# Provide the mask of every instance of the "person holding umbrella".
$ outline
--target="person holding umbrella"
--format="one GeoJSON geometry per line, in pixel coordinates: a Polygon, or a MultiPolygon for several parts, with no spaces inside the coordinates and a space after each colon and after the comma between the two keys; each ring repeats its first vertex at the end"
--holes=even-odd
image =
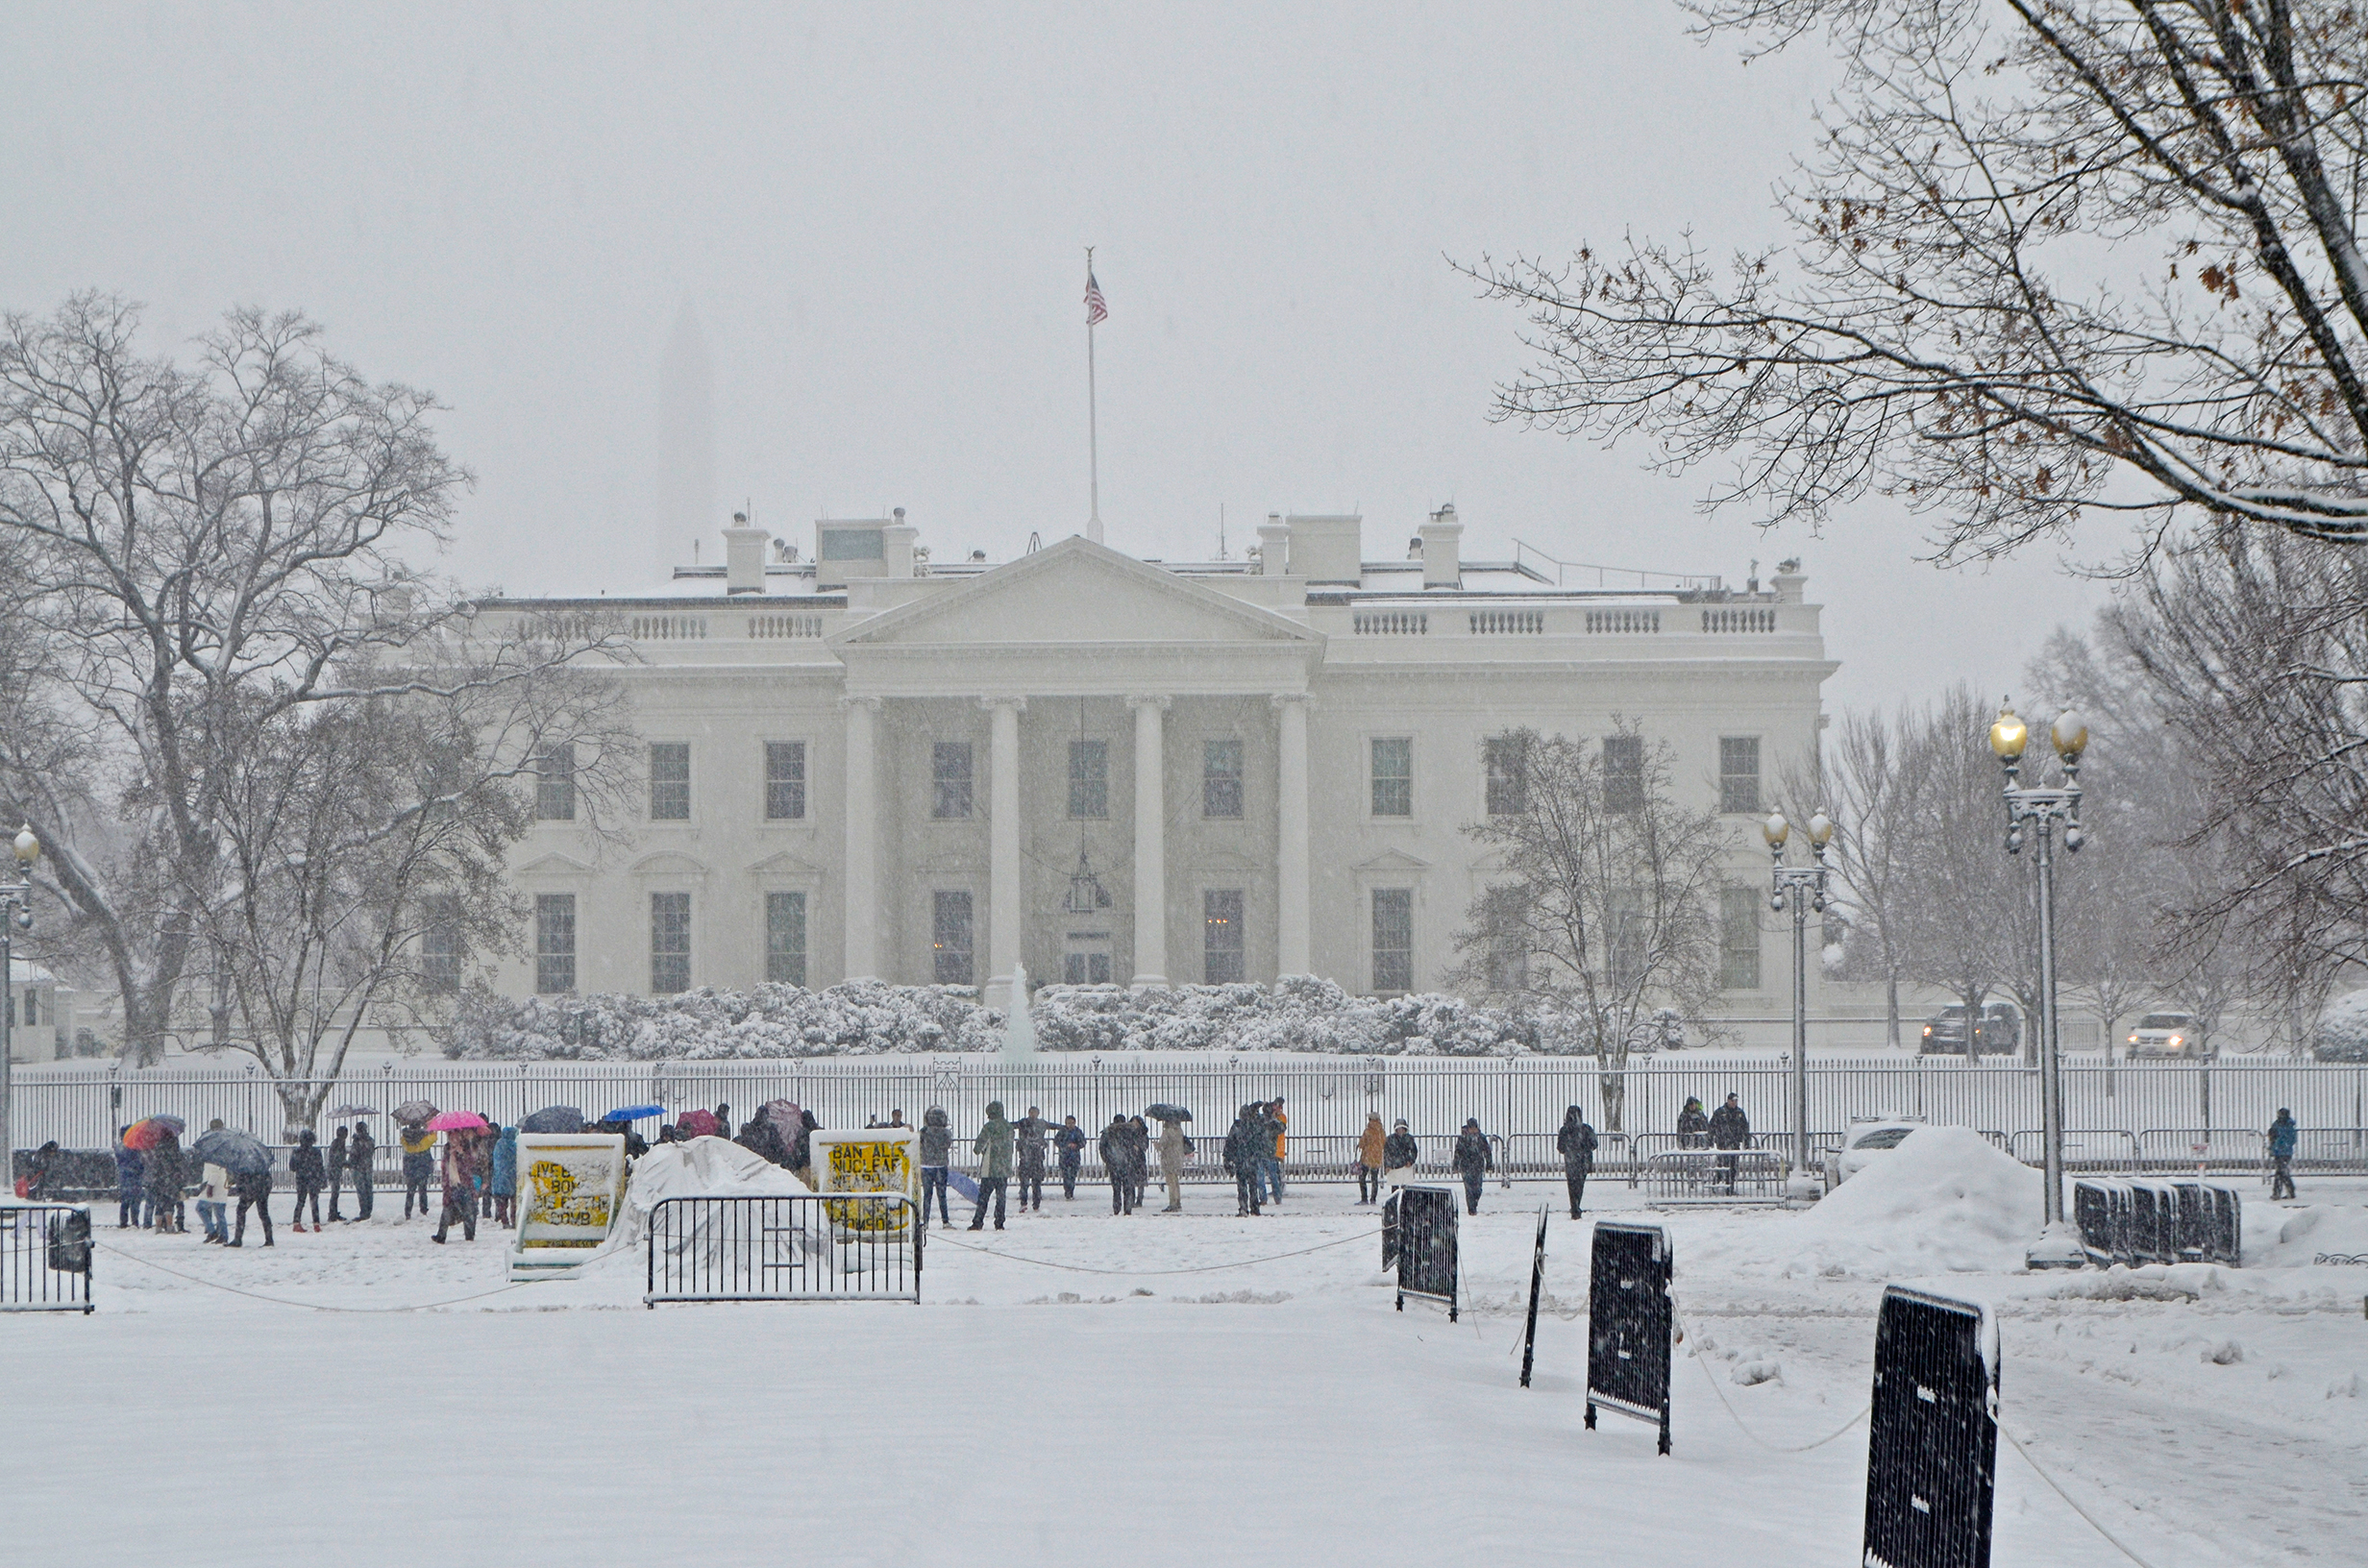
{"type": "Polygon", "coordinates": [[[443,1208],[432,1241],[445,1244],[454,1218],[461,1219],[465,1239],[474,1241],[477,1225],[477,1180],[481,1166],[480,1152],[481,1139],[489,1128],[476,1113],[450,1112],[433,1118],[426,1130],[445,1133],[442,1171],[443,1208]]]}
{"type": "Polygon", "coordinates": [[[414,1202],[422,1218],[429,1213],[428,1186],[435,1173],[435,1137],[423,1122],[399,1124],[399,1138],[402,1154],[402,1173],[405,1186],[404,1220],[407,1221],[412,1216],[414,1202]]]}
{"type": "Polygon", "coordinates": [[[1193,1149],[1192,1141],[1183,1129],[1183,1122],[1190,1119],[1190,1114],[1179,1107],[1163,1104],[1147,1108],[1147,1114],[1161,1122],[1157,1140],[1161,1168],[1170,1200],[1163,1213],[1182,1213],[1181,1178],[1193,1149]]]}
{"type": "MultiPolygon", "coordinates": [[[[176,1131],[170,1127],[161,1128],[146,1148],[145,1169],[154,1227],[160,1233],[185,1234],[185,1167],[176,1131]]],[[[163,1119],[151,1117],[151,1123],[163,1119]]]]}
{"type": "Polygon", "coordinates": [[[351,1173],[357,1207],[356,1222],[366,1222],[371,1218],[374,1206],[374,1164],[376,1142],[366,1123],[357,1122],[348,1151],[346,1167],[351,1173]]]}

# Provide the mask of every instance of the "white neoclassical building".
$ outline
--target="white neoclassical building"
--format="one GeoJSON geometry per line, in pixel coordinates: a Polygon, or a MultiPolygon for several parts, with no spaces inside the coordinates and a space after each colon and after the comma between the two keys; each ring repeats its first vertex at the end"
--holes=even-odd
{"type": "Polygon", "coordinates": [[[1604,737],[1624,718],[1675,748],[1680,781],[1737,816],[1726,968],[1739,1015],[1781,1012],[1786,985],[1754,823],[1779,762],[1813,746],[1830,662],[1797,569],[1734,593],[1707,580],[1664,591],[1566,587],[1532,565],[1464,560],[1453,508],[1429,518],[1399,559],[1370,560],[1357,516],[1270,517],[1251,561],[1160,563],[1073,536],[1008,562],[932,563],[902,518],[822,521],[799,549],[748,527],[726,529],[726,564],[679,569],[661,595],[501,601],[517,609],[595,607],[626,616],[642,661],[621,673],[648,747],[647,797],[624,848],[585,830],[565,777],[547,778],[514,872],[534,912],[533,956],[500,972],[504,991],[668,991],[781,979],[818,987],[846,977],[979,985],[1000,1006],[1014,976],[1157,986],[1320,973],[1362,993],[1431,989],[1456,961],[1453,939],[1490,870],[1465,828],[1491,809],[1491,739],[1516,727],[1604,737]]]}

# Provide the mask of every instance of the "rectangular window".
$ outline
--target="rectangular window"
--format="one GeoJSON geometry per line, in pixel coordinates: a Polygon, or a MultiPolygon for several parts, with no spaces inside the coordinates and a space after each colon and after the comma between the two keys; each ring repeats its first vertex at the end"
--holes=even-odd
{"type": "Polygon", "coordinates": [[[548,894],[535,896],[536,991],[545,994],[571,992],[577,989],[576,896],[571,894],[548,894]]]}
{"type": "Polygon", "coordinates": [[[1073,819],[1105,819],[1108,815],[1107,743],[1098,740],[1073,740],[1069,743],[1069,816],[1073,819]]]}
{"type": "Polygon", "coordinates": [[[576,769],[575,748],[572,743],[550,747],[536,760],[535,817],[545,821],[573,821],[576,816],[576,769]]]}
{"type": "Polygon", "coordinates": [[[1070,936],[1071,946],[1064,954],[1063,979],[1065,983],[1073,985],[1105,985],[1111,983],[1113,975],[1112,960],[1107,938],[1099,934],[1072,932],[1070,936]]]}
{"type": "Polygon", "coordinates": [[[1757,814],[1763,809],[1760,788],[1761,746],[1759,737],[1723,737],[1719,743],[1720,770],[1720,810],[1725,813],[1757,814]]]}
{"type": "Polygon", "coordinates": [[[1370,742],[1370,786],[1371,815],[1375,817],[1412,817],[1412,739],[1406,737],[1373,738],[1370,742]]]}
{"type": "Polygon", "coordinates": [[[1372,990],[1376,992],[1401,992],[1413,990],[1412,889],[1373,889],[1371,899],[1372,990]]]}
{"type": "Polygon", "coordinates": [[[1244,816],[1244,744],[1238,739],[1205,741],[1203,760],[1203,813],[1205,818],[1238,820],[1244,816]]]}
{"type": "Polygon", "coordinates": [[[1616,992],[1634,990],[1644,977],[1651,922],[1644,912],[1645,900],[1635,893],[1617,893],[1607,897],[1604,918],[1608,927],[1608,967],[1611,986],[1616,992]]]}
{"type": "Polygon", "coordinates": [[[649,747],[650,793],[650,817],[652,821],[688,821],[690,817],[690,748],[686,743],[655,743],[649,747]]]}
{"type": "Polygon", "coordinates": [[[1752,887],[1730,887],[1720,890],[1720,974],[1722,987],[1734,990],[1757,990],[1761,987],[1760,893],[1752,887]]]}
{"type": "Polygon", "coordinates": [[[802,742],[770,742],[765,744],[765,818],[770,821],[802,821],[806,815],[806,767],[805,747],[802,742]]]}
{"type": "Polygon", "coordinates": [[[1621,734],[1605,737],[1602,743],[1602,764],[1605,812],[1615,814],[1640,812],[1644,803],[1644,753],[1642,738],[1638,735],[1621,734]]]}
{"type": "Polygon", "coordinates": [[[974,935],[972,893],[965,891],[938,891],[933,897],[933,977],[936,984],[968,986],[974,984],[974,935]]]}
{"type": "Polygon", "coordinates": [[[424,907],[421,942],[422,982],[428,992],[438,993],[451,993],[459,991],[464,957],[459,924],[457,899],[445,894],[429,899],[424,907]]]}
{"type": "Polygon", "coordinates": [[[1487,901],[1488,942],[1485,952],[1486,979],[1489,991],[1498,993],[1517,993],[1526,990],[1527,959],[1525,934],[1507,904],[1518,894],[1516,889],[1492,889],[1487,901]]]}
{"type": "Polygon", "coordinates": [[[937,742],[932,747],[932,817],[941,820],[969,819],[973,812],[973,745],[968,742],[937,742]]]}
{"type": "Polygon", "coordinates": [[[1526,812],[1526,744],[1518,737],[1500,737],[1486,741],[1484,748],[1486,772],[1486,810],[1490,816],[1515,816],[1526,812]]]}
{"type": "Polygon", "coordinates": [[[1212,985],[1241,983],[1245,978],[1244,894],[1240,890],[1204,890],[1204,983],[1212,985]]]}
{"type": "Polygon", "coordinates": [[[691,895],[686,893],[656,893],[651,894],[651,988],[653,994],[672,994],[691,989],[691,895]]]}
{"type": "Polygon", "coordinates": [[[774,892],[766,894],[766,979],[771,983],[803,986],[807,983],[806,895],[803,892],[774,892]]]}

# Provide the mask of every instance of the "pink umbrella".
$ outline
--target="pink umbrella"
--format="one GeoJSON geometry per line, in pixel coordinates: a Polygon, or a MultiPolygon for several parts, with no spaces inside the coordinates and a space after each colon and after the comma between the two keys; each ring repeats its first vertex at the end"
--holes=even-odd
{"type": "Polygon", "coordinates": [[[439,1114],[426,1124],[429,1131],[448,1132],[464,1130],[473,1131],[489,1131],[489,1125],[482,1116],[473,1112],[452,1111],[439,1114]]]}
{"type": "Polygon", "coordinates": [[[712,1112],[703,1109],[697,1109],[683,1114],[675,1124],[684,1133],[693,1137],[716,1136],[720,1130],[720,1124],[712,1112]]]}

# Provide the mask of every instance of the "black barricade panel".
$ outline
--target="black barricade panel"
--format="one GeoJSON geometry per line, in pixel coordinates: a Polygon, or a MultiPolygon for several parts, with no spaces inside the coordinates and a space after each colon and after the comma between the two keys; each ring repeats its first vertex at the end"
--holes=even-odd
{"type": "Polygon", "coordinates": [[[1399,1194],[1394,1190],[1383,1206],[1382,1248],[1381,1270],[1389,1272],[1394,1268],[1399,1245],[1399,1194]]]}
{"type": "Polygon", "coordinates": [[[1997,1338],[1994,1324],[1983,1308],[1891,1286],[1883,1299],[1877,1332],[1862,1559],[1865,1568],[1988,1568],[1996,1450],[1997,1338]]]}
{"type": "Polygon", "coordinates": [[[1599,1220],[1595,1227],[1591,1262],[1588,1393],[1591,1425],[1592,1405],[1598,1401],[1630,1414],[1661,1421],[1665,1447],[1670,1383],[1673,1304],[1670,1292],[1673,1263],[1665,1234],[1659,1226],[1599,1220]]]}
{"type": "Polygon", "coordinates": [[[1409,1186],[1401,1189],[1399,1218],[1398,1292],[1433,1297],[1456,1304],[1458,1216],[1454,1194],[1444,1188],[1409,1186]]]}

